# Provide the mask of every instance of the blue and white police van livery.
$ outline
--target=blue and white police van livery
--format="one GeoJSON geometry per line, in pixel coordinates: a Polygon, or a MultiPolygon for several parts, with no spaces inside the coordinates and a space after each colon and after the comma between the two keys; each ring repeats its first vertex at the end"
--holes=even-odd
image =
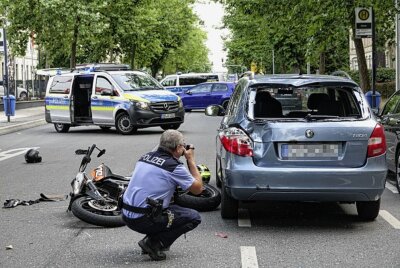
{"type": "Polygon", "coordinates": [[[48,123],[53,123],[57,132],[68,132],[69,127],[85,125],[96,125],[105,130],[115,127],[119,133],[126,135],[134,132],[140,128],[159,126],[163,129],[177,129],[184,121],[184,110],[180,97],[162,87],[157,81],[147,74],[139,71],[132,71],[125,65],[93,65],[88,71],[82,68],[78,71],[54,76],[50,78],[47,86],[45,102],[45,118],[48,123]]]}

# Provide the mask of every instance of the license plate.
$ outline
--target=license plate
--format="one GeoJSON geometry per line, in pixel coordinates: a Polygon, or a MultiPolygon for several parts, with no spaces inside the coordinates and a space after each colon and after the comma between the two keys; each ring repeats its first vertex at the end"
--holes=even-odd
{"type": "Polygon", "coordinates": [[[171,113],[167,114],[161,114],[161,118],[164,119],[174,118],[175,116],[175,114],[174,113],[171,113]]]}
{"type": "Polygon", "coordinates": [[[341,154],[341,146],[337,143],[321,143],[299,144],[280,144],[280,153],[282,158],[290,160],[303,159],[322,159],[320,158],[327,159],[337,159],[341,154]]]}

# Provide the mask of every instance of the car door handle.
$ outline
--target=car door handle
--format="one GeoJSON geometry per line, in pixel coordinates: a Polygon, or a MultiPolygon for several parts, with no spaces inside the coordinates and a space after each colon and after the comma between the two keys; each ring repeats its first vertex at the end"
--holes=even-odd
{"type": "Polygon", "coordinates": [[[98,97],[97,96],[93,96],[92,99],[98,99],[98,97]]]}
{"type": "Polygon", "coordinates": [[[64,99],[68,99],[70,97],[68,95],[64,95],[63,97],[64,99]]]}

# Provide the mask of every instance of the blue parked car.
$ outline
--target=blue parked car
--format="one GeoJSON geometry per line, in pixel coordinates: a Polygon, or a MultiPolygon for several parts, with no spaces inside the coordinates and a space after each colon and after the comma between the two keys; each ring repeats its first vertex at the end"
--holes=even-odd
{"type": "Polygon", "coordinates": [[[230,98],[233,92],[235,87],[235,83],[231,82],[205,82],[197,85],[187,90],[182,93],[178,93],[182,100],[184,107],[185,111],[189,111],[193,109],[203,109],[210,105],[220,105],[226,109],[230,98]]]}

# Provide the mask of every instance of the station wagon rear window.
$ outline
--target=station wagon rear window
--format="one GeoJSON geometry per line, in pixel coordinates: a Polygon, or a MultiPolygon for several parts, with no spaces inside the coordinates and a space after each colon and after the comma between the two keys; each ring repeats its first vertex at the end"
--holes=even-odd
{"type": "Polygon", "coordinates": [[[278,118],[293,119],[298,118],[302,119],[307,118],[319,119],[350,118],[361,118],[361,109],[355,93],[358,94],[355,88],[339,86],[331,86],[317,85],[313,86],[297,87],[285,85],[261,85],[253,85],[250,97],[250,101],[253,105],[249,105],[249,114],[256,118],[278,118]]]}

